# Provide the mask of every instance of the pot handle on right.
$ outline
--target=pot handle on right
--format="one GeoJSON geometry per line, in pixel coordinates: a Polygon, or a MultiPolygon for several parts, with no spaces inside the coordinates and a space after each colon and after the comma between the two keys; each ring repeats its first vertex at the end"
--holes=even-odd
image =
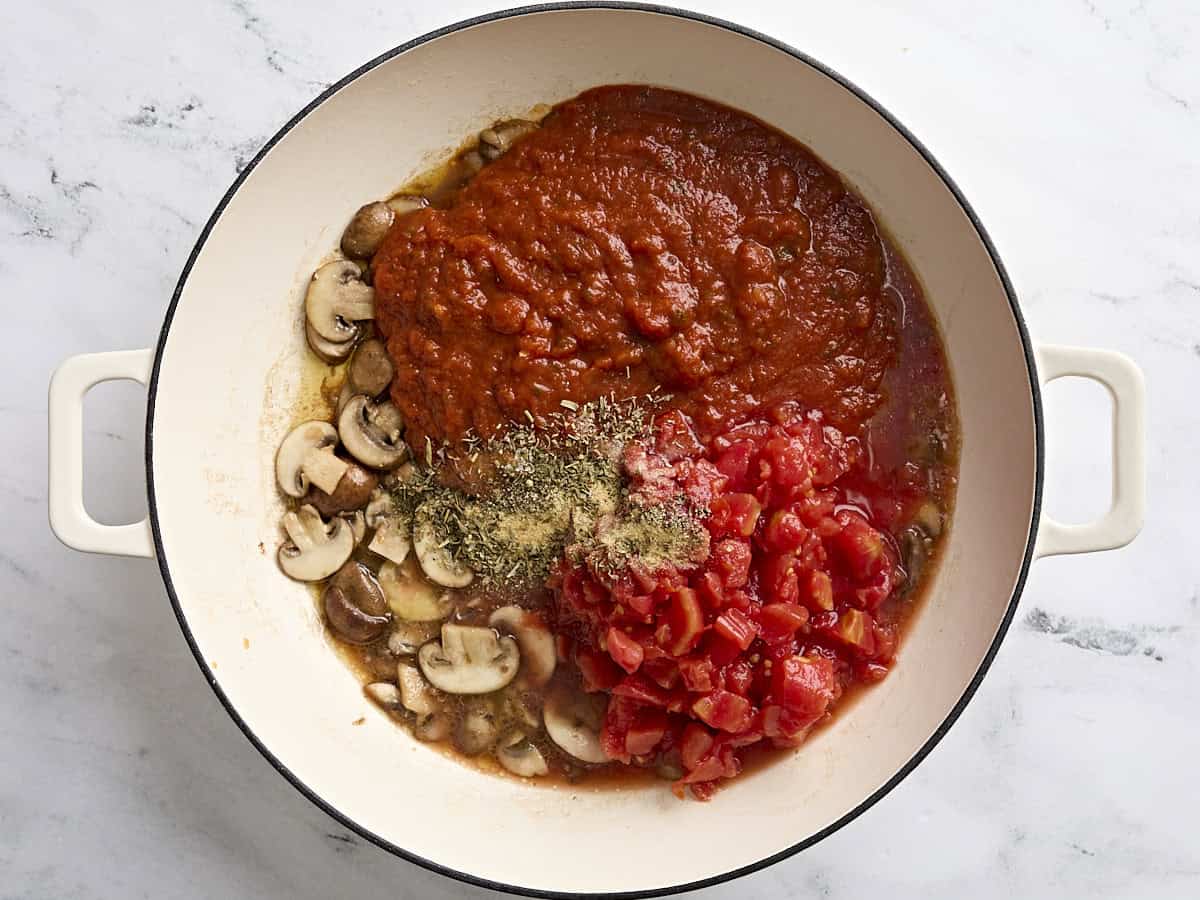
{"type": "Polygon", "coordinates": [[[1142,528],[1145,512],[1145,390],[1142,372],[1130,358],[1113,351],[1045,344],[1037,349],[1038,372],[1042,387],[1061,377],[1081,377],[1096,381],[1108,389],[1113,402],[1112,447],[1113,460],[1112,501],[1109,510],[1098,520],[1084,524],[1064,525],[1043,514],[1039,525],[1035,556],[1039,557],[1116,549],[1130,543],[1142,528]]]}

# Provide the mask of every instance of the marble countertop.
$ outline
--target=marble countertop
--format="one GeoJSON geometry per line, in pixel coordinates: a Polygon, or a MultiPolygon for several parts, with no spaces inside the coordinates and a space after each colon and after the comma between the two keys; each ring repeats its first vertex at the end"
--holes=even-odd
{"type": "MultiPolygon", "coordinates": [[[[1149,388],[1149,518],[1140,540],[1118,553],[1041,561],[1035,566],[1012,631],[975,700],[936,751],[872,811],[806,853],[705,896],[716,898],[1200,897],[1200,841],[1196,825],[1200,747],[1200,556],[1197,546],[1200,328],[1200,6],[1180,0],[1073,0],[978,5],[971,14],[937,0],[804,4],[744,0],[696,7],[775,35],[845,73],[892,110],[932,149],[971,199],[1004,256],[1036,339],[1122,349],[1143,365],[1149,388]]],[[[370,57],[430,29],[495,7],[485,3],[361,0],[348,15],[319,0],[221,0],[103,3],[50,0],[0,10],[0,295],[14,343],[0,378],[0,495],[6,517],[0,549],[0,898],[263,897],[465,898],[484,894],[403,863],[349,833],[298,795],[249,744],[217,703],[184,644],[153,563],[78,555],[57,544],[46,525],[45,390],[51,368],[71,353],[151,346],[180,269],[211,209],[258,145],[325,86],[370,57]]],[[[1049,511],[1082,521],[1107,504],[1107,400],[1096,385],[1060,382],[1048,393],[1049,511]]],[[[125,522],[143,516],[142,389],[123,383],[97,388],[86,405],[87,503],[102,519],[125,522]]]]}

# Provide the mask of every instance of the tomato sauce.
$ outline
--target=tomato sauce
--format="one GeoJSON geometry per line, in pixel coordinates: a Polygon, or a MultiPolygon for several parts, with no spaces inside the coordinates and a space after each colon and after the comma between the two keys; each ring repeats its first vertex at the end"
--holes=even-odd
{"type": "Polygon", "coordinates": [[[536,131],[474,177],[442,207],[410,214],[393,228],[373,262],[378,323],[397,368],[392,394],[406,418],[412,444],[456,442],[469,430],[489,437],[507,421],[544,420],[566,399],[581,403],[608,394],[632,398],[660,388],[674,395],[672,404],[693,418],[702,437],[710,437],[761,409],[789,399],[824,411],[831,423],[854,431],[880,406],[882,379],[896,352],[900,303],[889,280],[885,246],[869,210],[831,171],[798,143],[741,112],[692,96],[642,85],[595,88],[555,108],[536,131]]]}

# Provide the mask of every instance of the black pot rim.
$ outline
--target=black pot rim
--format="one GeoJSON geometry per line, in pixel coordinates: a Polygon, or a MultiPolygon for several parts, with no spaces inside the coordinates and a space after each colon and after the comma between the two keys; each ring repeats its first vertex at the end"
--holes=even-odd
{"type": "Polygon", "coordinates": [[[1044,428],[1042,402],[1033,346],[1010,280],[991,239],[958,186],[923,144],[878,102],[845,77],[793,47],[761,33],[724,20],[683,9],[644,3],[582,1],[530,5],[481,15],[432,31],[379,55],[325,89],[276,132],[240,172],[207,221],[180,275],[160,330],[148,390],[145,443],[149,519],[159,568],[179,625],[202,673],[224,708],[251,743],[296,790],[346,828],[383,849],[428,870],[477,887],[525,896],[561,900],[585,897],[601,897],[619,900],[668,896],[718,885],[766,868],[813,845],[860,816],[896,787],[938,744],[972,699],[1009,629],[1032,562],[1043,493],[1044,469],[1044,428]],[[192,268],[211,231],[238,189],[267,153],[305,117],[344,86],[392,58],[429,41],[469,27],[528,14],[581,9],[604,9],[638,11],[700,22],[748,37],[788,54],[835,81],[873,109],[916,150],[950,190],[983,243],[1003,285],[1020,338],[1030,380],[1035,430],[1036,457],[1032,514],[1020,571],[1004,616],[985,657],[958,701],[928,740],[886,783],[833,823],[789,847],[746,866],[692,882],[654,889],[600,894],[539,889],[502,883],[444,866],[392,844],[335,809],[297,777],[256,735],[235,709],[204,660],[181,607],[165,555],[159,523],[153,470],[154,418],[162,356],[177,306],[192,268]]]}

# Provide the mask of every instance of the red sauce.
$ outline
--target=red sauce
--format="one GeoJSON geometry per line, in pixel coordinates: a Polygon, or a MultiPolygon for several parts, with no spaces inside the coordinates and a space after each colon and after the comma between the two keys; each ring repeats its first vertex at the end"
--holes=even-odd
{"type": "Polygon", "coordinates": [[[833,425],[855,431],[879,405],[881,380],[895,353],[899,323],[897,294],[888,284],[884,244],[867,207],[803,146],[745,114],[693,96],[638,85],[593,89],[557,107],[537,131],[478,174],[441,209],[422,210],[397,223],[374,260],[377,320],[397,368],[392,397],[406,416],[411,443],[457,441],[470,428],[487,437],[506,422],[560,412],[560,400],[586,401],[607,394],[638,396],[660,387],[674,395],[673,405],[692,416],[701,437],[710,437],[761,409],[789,399],[823,411],[833,425]]]}

